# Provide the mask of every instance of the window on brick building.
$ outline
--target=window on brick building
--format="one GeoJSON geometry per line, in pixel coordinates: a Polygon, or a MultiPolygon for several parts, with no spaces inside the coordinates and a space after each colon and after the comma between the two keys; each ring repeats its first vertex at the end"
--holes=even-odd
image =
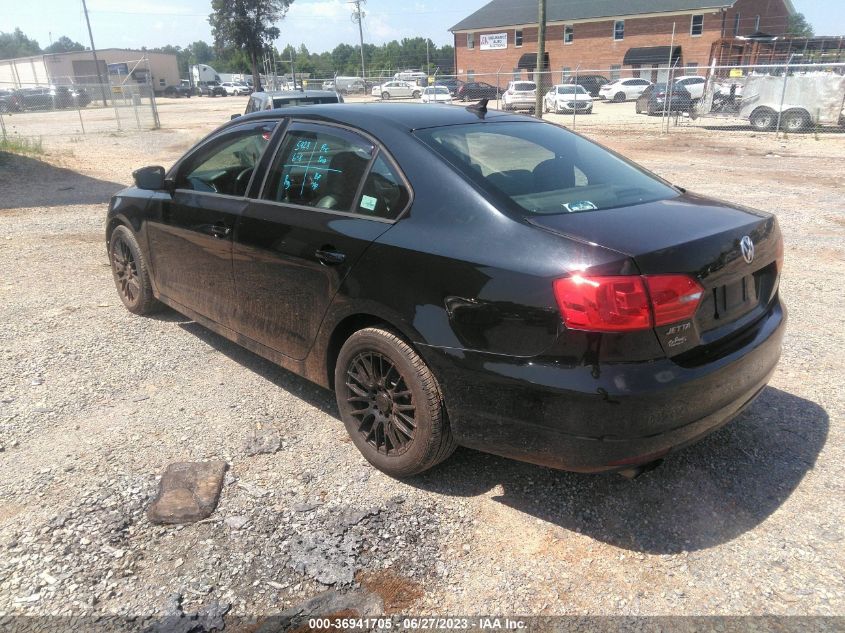
{"type": "Polygon", "coordinates": [[[690,62],[686,64],[686,74],[692,75],[697,74],[697,72],[699,64],[696,62],[690,62]]]}
{"type": "Polygon", "coordinates": [[[735,16],[734,23],[734,35],[737,36],[740,34],[741,30],[741,13],[737,12],[735,16]]]}
{"type": "Polygon", "coordinates": [[[518,80],[521,79],[522,73],[522,69],[520,68],[513,68],[512,72],[513,78],[514,80],[518,80]]]}
{"type": "Polygon", "coordinates": [[[467,42],[467,48],[470,49],[474,49],[475,40],[474,35],[474,33],[467,33],[466,35],[467,39],[466,44],[467,42]]]}
{"type": "Polygon", "coordinates": [[[639,64],[633,64],[632,67],[632,77],[637,78],[641,77],[641,65],[639,64]]]}
{"type": "Polygon", "coordinates": [[[574,39],[574,30],[573,26],[569,25],[564,26],[563,38],[564,44],[571,44],[574,39]]]}
{"type": "Polygon", "coordinates": [[[616,81],[620,79],[622,66],[620,65],[612,65],[610,69],[610,77],[611,81],[616,81]]]}
{"type": "Polygon", "coordinates": [[[571,74],[571,67],[563,67],[561,71],[561,82],[563,82],[567,80],[567,79],[571,74]]]}
{"type": "Polygon", "coordinates": [[[474,70],[469,69],[466,71],[467,81],[468,82],[473,82],[475,78],[475,75],[474,70]]]}
{"type": "Polygon", "coordinates": [[[523,44],[523,30],[515,30],[515,34],[514,39],[515,43],[515,47],[521,47],[523,44]]]}
{"type": "Polygon", "coordinates": [[[614,22],[614,30],[613,35],[615,40],[619,41],[624,39],[624,20],[619,20],[614,22]]]}
{"type": "Polygon", "coordinates": [[[692,36],[698,36],[702,35],[703,31],[703,15],[692,15],[691,18],[691,28],[690,32],[692,36]]]}

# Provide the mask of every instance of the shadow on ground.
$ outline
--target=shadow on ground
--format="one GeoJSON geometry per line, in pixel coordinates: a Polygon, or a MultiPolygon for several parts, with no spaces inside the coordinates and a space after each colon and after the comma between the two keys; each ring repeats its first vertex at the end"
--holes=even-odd
{"type": "Polygon", "coordinates": [[[61,168],[31,157],[0,151],[0,189],[4,192],[0,204],[0,210],[5,209],[108,203],[112,195],[124,188],[124,184],[91,178],[69,169],[61,168]]]}
{"type": "MultiPolygon", "coordinates": [[[[665,554],[704,549],[730,541],[763,522],[785,502],[815,464],[828,436],[829,418],[824,409],[810,401],[769,386],[746,412],[729,424],[698,443],[671,456],[658,468],[630,482],[616,474],[588,475],[558,471],[461,448],[439,467],[407,481],[409,494],[414,487],[449,496],[480,496],[501,485],[503,493],[492,499],[524,513],[630,551],[665,554]]],[[[333,394],[190,321],[179,325],[238,363],[331,416],[339,417],[333,394]]]]}

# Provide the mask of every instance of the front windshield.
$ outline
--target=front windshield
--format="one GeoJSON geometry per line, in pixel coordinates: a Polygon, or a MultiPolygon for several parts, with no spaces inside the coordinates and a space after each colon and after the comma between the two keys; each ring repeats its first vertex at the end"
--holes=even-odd
{"type": "Polygon", "coordinates": [[[562,128],[548,124],[527,122],[485,122],[475,124],[426,129],[415,132],[418,136],[466,177],[497,197],[507,199],[518,210],[527,214],[554,214],[596,211],[678,197],[678,192],[663,182],[603,148],[562,128]]]}
{"type": "Polygon", "coordinates": [[[558,86],[558,94],[566,95],[571,94],[584,94],[585,90],[580,86],[566,85],[568,86],[558,86]]]}

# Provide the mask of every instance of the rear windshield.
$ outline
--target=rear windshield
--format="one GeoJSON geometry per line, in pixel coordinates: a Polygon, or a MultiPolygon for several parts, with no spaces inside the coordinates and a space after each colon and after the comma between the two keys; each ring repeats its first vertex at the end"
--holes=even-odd
{"type": "Polygon", "coordinates": [[[320,97],[304,97],[282,98],[273,98],[273,104],[274,108],[280,108],[285,106],[306,105],[329,103],[337,103],[338,99],[333,96],[322,96],[320,97]]]}
{"type": "Polygon", "coordinates": [[[516,82],[513,89],[516,91],[530,91],[535,90],[536,86],[535,82],[516,82]]]}
{"type": "Polygon", "coordinates": [[[667,184],[607,150],[579,136],[553,125],[527,122],[484,123],[419,130],[416,135],[468,178],[499,199],[509,202],[518,211],[528,214],[553,214],[586,212],[615,208],[677,197],[679,193],[667,184]]]}

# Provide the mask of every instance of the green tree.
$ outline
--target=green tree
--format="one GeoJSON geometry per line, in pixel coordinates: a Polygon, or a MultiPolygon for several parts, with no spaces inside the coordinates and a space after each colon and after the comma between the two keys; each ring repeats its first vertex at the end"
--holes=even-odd
{"type": "Polygon", "coordinates": [[[814,37],[814,29],[802,13],[794,13],[788,17],[786,34],[795,37],[814,37]]]}
{"type": "Polygon", "coordinates": [[[261,82],[258,67],[258,58],[279,36],[279,29],[273,25],[283,18],[293,0],[212,0],[212,13],[208,18],[217,47],[231,46],[244,48],[249,54],[251,63],[254,83],[256,90],[261,90],[261,82]]]}
{"type": "Polygon", "coordinates": [[[4,32],[0,32],[0,59],[8,59],[40,54],[41,50],[37,41],[29,38],[22,32],[20,28],[15,28],[14,32],[10,33],[4,32]]]}
{"type": "Polygon", "coordinates": [[[186,48],[190,56],[191,64],[211,64],[211,62],[215,61],[216,56],[214,48],[206,42],[201,40],[198,40],[188,45],[186,48]]]}
{"type": "Polygon", "coordinates": [[[60,36],[57,40],[47,47],[42,52],[51,54],[58,53],[82,51],[86,50],[85,46],[78,42],[72,40],[66,36],[60,36]]]}

